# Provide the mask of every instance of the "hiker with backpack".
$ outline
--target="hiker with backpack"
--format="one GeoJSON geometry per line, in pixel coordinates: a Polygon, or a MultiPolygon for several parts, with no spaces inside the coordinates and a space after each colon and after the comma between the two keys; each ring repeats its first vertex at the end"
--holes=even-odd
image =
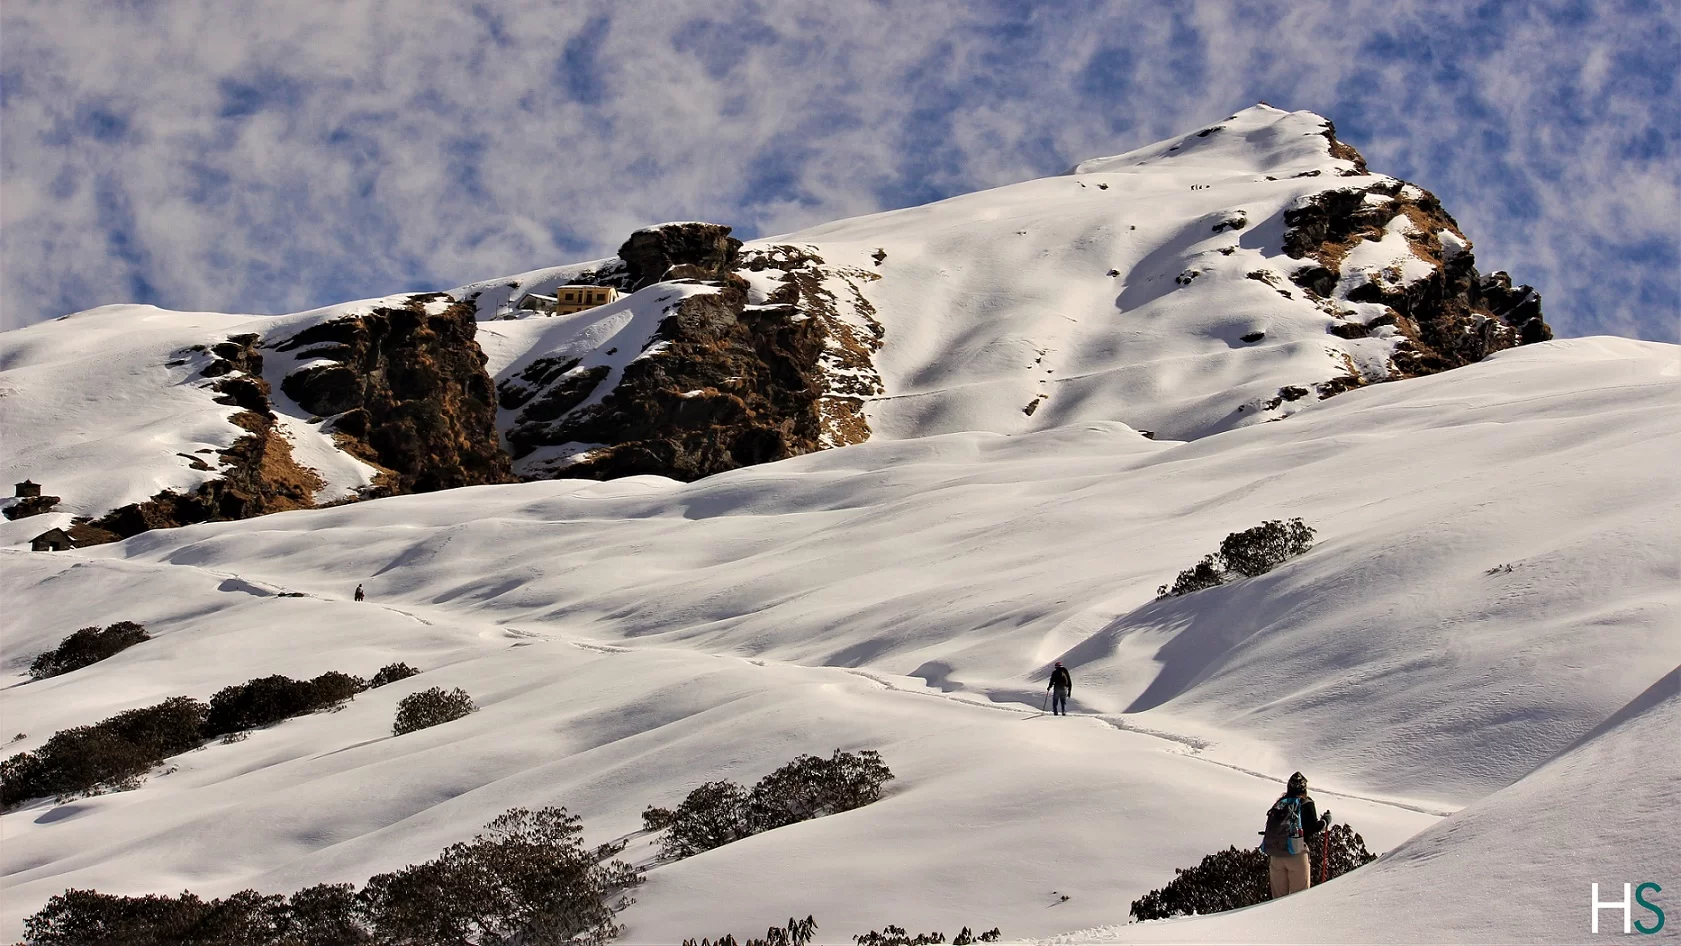
{"type": "Polygon", "coordinates": [[[1047,689],[1052,692],[1051,705],[1053,715],[1067,715],[1066,708],[1072,687],[1071,675],[1062,662],[1057,661],[1050,677],[1050,681],[1047,689]]]}
{"type": "Polygon", "coordinates": [[[1331,817],[1329,810],[1320,815],[1313,800],[1307,795],[1307,778],[1300,772],[1296,772],[1288,779],[1286,792],[1269,808],[1261,849],[1268,856],[1270,887],[1273,900],[1311,887],[1309,846],[1318,835],[1329,828],[1331,817]]]}

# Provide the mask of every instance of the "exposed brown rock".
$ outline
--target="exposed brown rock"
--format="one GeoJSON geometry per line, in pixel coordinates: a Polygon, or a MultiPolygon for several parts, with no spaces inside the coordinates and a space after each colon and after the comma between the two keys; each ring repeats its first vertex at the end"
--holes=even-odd
{"type": "Polygon", "coordinates": [[[476,325],[472,304],[456,302],[440,313],[427,314],[427,297],[413,297],[404,308],[378,308],[369,313],[315,325],[275,345],[276,351],[295,352],[298,359],[335,361],[286,374],[281,389],[308,412],[331,419],[328,429],[348,452],[384,471],[370,495],[399,494],[512,481],[508,456],[501,450],[495,427],[495,393],[484,367],[486,358],[474,340],[476,325]]]}
{"type": "Polygon", "coordinates": [[[1381,240],[1391,222],[1403,215],[1413,224],[1405,236],[1414,255],[1432,266],[1431,276],[1403,284],[1396,274],[1362,284],[1347,294],[1350,302],[1373,302],[1388,306],[1388,314],[1365,323],[1342,323],[1331,326],[1329,332],[1344,338],[1363,337],[1379,324],[1394,324],[1405,337],[1391,358],[1398,377],[1424,375],[1475,362],[1496,351],[1553,337],[1541,315],[1539,292],[1528,286],[1513,287],[1505,273],[1479,274],[1462,231],[1431,193],[1389,178],[1363,188],[1343,188],[1322,192],[1285,214],[1284,250],[1288,256],[1307,262],[1289,277],[1316,298],[1324,299],[1336,292],[1345,256],[1361,240],[1381,240]],[[1439,235],[1446,230],[1468,247],[1457,251],[1444,247],[1439,235]],[[1389,199],[1367,201],[1368,193],[1389,199]]]}
{"type": "Polygon", "coordinates": [[[1336,135],[1335,124],[1327,119],[1322,132],[1328,141],[1330,154],[1333,158],[1350,161],[1354,164],[1355,174],[1368,174],[1366,162],[1361,154],[1352,146],[1339,140],[1336,135]]]}
{"type": "Polygon", "coordinates": [[[39,495],[20,498],[0,511],[7,520],[15,520],[51,512],[57,504],[62,501],[59,496],[39,495]]]}
{"type": "Polygon", "coordinates": [[[692,222],[664,224],[635,231],[617,251],[627,268],[628,288],[632,291],[669,278],[717,279],[734,268],[742,242],[730,236],[732,227],[719,224],[692,222]],[[684,267],[681,274],[667,274],[674,267],[684,267]]]}
{"type": "Polygon", "coordinates": [[[237,335],[210,348],[217,358],[200,373],[202,377],[215,379],[216,401],[244,408],[229,419],[249,432],[220,453],[222,475],[189,492],[161,491],[146,501],[120,507],[91,522],[79,522],[70,531],[79,544],[94,544],[131,536],[154,528],[166,528],[199,522],[247,518],[272,512],[308,507],[323,484],[315,472],[294,462],[290,444],[275,428],[267,383],[262,378],[263,358],[258,349],[259,335],[237,335]]]}
{"type": "Polygon", "coordinates": [[[881,278],[876,273],[855,267],[828,265],[810,248],[776,244],[745,255],[741,268],[751,272],[782,271],[782,286],[766,301],[786,304],[823,323],[829,338],[817,364],[826,392],[819,403],[824,429],[821,446],[828,447],[864,442],[871,434],[863,413],[864,400],[886,390],[872,361],[884,338],[884,328],[875,318],[875,308],[862,293],[861,285],[881,278]],[[828,288],[835,283],[846,298],[839,298],[828,288]],[[853,315],[845,318],[843,308],[853,315]]]}
{"type": "Polygon", "coordinates": [[[721,283],[718,292],[687,297],[661,325],[657,336],[666,346],[659,354],[632,361],[614,389],[598,406],[560,424],[554,435],[561,441],[612,444],[559,471],[560,475],[603,479],[651,472],[689,481],[729,469],[791,457],[818,449],[821,430],[816,364],[828,335],[816,319],[798,319],[799,311],[790,305],[747,307],[745,284],[738,280],[721,283]]]}
{"type": "Polygon", "coordinates": [[[670,307],[643,354],[615,376],[612,369],[573,358],[538,358],[498,385],[499,404],[516,413],[506,438],[516,460],[545,447],[564,447],[568,451],[525,470],[525,475],[606,478],[647,472],[690,480],[722,471],[868,439],[863,402],[883,389],[872,361],[883,331],[858,285],[880,277],[864,268],[829,265],[809,248],[781,245],[739,252],[724,226],[669,225],[646,232],[666,241],[657,259],[629,264],[641,280],[659,267],[662,279],[705,283],[715,291],[689,296],[670,307]],[[761,304],[749,304],[749,282],[735,272],[711,272],[721,261],[740,270],[780,276],[761,304]]]}

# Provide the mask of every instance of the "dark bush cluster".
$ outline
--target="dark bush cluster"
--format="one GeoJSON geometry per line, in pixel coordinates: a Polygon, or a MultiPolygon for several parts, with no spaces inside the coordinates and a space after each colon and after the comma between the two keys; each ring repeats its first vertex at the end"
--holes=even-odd
{"type": "Polygon", "coordinates": [[[31,664],[28,672],[32,678],[38,680],[71,672],[112,656],[150,638],[143,626],[134,622],[121,621],[102,629],[96,626],[82,628],[63,639],[55,649],[38,655],[31,664]]]}
{"type": "Polygon", "coordinates": [[[367,683],[367,689],[374,689],[420,674],[419,670],[402,662],[396,662],[381,668],[367,683]]]}
{"type": "MultiPolygon", "coordinates": [[[[1137,921],[1222,912],[1271,900],[1267,856],[1256,849],[1241,850],[1233,847],[1205,857],[1196,867],[1176,870],[1176,877],[1162,888],[1151,891],[1131,904],[1131,916],[1137,921]]],[[[1338,823],[1329,829],[1329,863],[1327,879],[1332,879],[1377,859],[1366,848],[1363,838],[1347,825],[1338,823]]],[[[1321,876],[1322,843],[1317,840],[1309,845],[1311,877],[1316,884],[1321,876]]]]}
{"type": "Polygon", "coordinates": [[[266,726],[297,716],[329,708],[349,700],[367,687],[361,678],[331,670],[311,680],[295,680],[282,675],[255,678],[244,683],[224,688],[213,695],[209,703],[205,729],[206,738],[266,726]]]}
{"type": "MultiPolygon", "coordinates": [[[[683,940],[683,946],[807,946],[817,927],[812,915],[800,922],[790,918],[785,928],[769,928],[764,937],[739,941],[730,933],[717,939],[683,940]]],[[[911,935],[902,927],[888,925],[882,930],[855,935],[851,939],[859,946],[932,946],[948,943],[944,933],[936,932],[911,935]]],[[[975,943],[994,943],[1002,936],[998,927],[976,935],[967,926],[948,942],[953,946],[970,946],[975,943]]]]}
{"type": "MultiPolygon", "coordinates": [[[[940,932],[909,934],[906,929],[895,925],[887,925],[881,932],[874,931],[854,936],[853,941],[860,946],[935,946],[948,943],[944,933],[940,932]]],[[[997,927],[978,934],[973,933],[966,925],[950,942],[951,946],[969,946],[974,943],[995,943],[1002,935],[997,927]]]]}
{"type": "Polygon", "coordinates": [[[810,941],[817,927],[813,917],[809,915],[804,921],[798,921],[791,917],[785,927],[770,927],[763,938],[750,938],[744,941],[737,941],[732,934],[725,934],[716,940],[704,939],[697,941],[691,938],[683,940],[682,946],[806,946],[810,941]]]}
{"type": "MultiPolygon", "coordinates": [[[[130,788],[165,758],[192,749],[217,736],[234,742],[243,731],[344,704],[370,685],[353,675],[330,671],[305,682],[276,674],[218,690],[208,704],[186,697],[176,697],[150,707],[131,710],[92,725],[59,731],[36,752],[19,753],[0,762],[0,810],[37,797],[69,797],[130,788]]],[[[389,682],[418,672],[400,663],[380,670],[389,682]]],[[[460,702],[451,693],[446,701],[460,702]]]]}
{"type": "Polygon", "coordinates": [[[350,944],[486,946],[604,943],[620,931],[613,918],[632,902],[626,892],[643,882],[641,872],[615,859],[624,842],[584,848],[579,819],[559,807],[538,810],[512,809],[487,825],[486,833],[448,848],[435,860],[371,878],[360,893],[350,884],[318,885],[287,896],[244,891],[207,903],[194,895],[126,897],[69,889],[25,920],[25,946],[80,946],[91,943],[120,943],[126,946],[346,946],[350,944]]]}
{"type": "Polygon", "coordinates": [[[1269,571],[1288,560],[1311,550],[1315,530],[1296,518],[1288,521],[1270,520],[1242,532],[1228,534],[1222,541],[1218,551],[1206,556],[1194,567],[1180,572],[1173,585],[1163,585],[1158,588],[1158,599],[1188,594],[1244,577],[1253,577],[1269,571]]]}
{"type": "Polygon", "coordinates": [[[204,741],[203,726],[207,710],[204,703],[185,697],[176,697],[154,706],[126,711],[96,724],[64,730],[54,734],[38,751],[19,753],[0,762],[0,807],[8,808],[31,798],[46,796],[69,796],[132,787],[141,777],[167,757],[197,747],[204,741]]]}
{"type": "Polygon", "coordinates": [[[750,790],[730,781],[708,782],[693,790],[674,811],[649,806],[643,815],[646,829],[668,831],[659,844],[661,856],[674,859],[690,856],[765,831],[821,816],[851,810],[880,799],[882,786],[894,777],[875,750],[848,753],[837,749],[829,759],[805,754],[763,778],[750,790]]]}
{"type": "Polygon", "coordinates": [[[465,717],[477,709],[472,700],[464,690],[457,688],[447,691],[438,686],[412,694],[399,701],[392,733],[398,736],[465,717]]]}

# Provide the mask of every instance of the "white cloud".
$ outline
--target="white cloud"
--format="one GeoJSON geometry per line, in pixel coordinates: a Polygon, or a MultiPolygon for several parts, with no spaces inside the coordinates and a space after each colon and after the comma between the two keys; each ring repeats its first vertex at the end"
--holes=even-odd
{"type": "Polygon", "coordinates": [[[1039,175],[1211,121],[1258,99],[1326,113],[1377,167],[1436,190],[1477,242],[1480,258],[1546,290],[1548,318],[1563,331],[1676,336],[1674,28],[1612,9],[1578,21],[1515,3],[1493,25],[1476,18],[1489,8],[1442,4],[1194,3],[1172,15],[1149,3],[1018,4],[839,2],[825,4],[605,2],[222,4],[192,0],[143,6],[14,0],[4,10],[0,210],[5,325],[17,325],[91,305],[146,297],[169,307],[278,312],[405,289],[439,287],[612,252],[630,229],[656,220],[702,217],[762,234],[1039,175]]]}

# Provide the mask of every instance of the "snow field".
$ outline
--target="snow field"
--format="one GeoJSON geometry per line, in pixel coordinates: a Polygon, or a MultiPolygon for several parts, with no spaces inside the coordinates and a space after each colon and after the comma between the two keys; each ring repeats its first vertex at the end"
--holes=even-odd
{"type": "MultiPolygon", "coordinates": [[[[1008,936],[1217,940],[1581,939],[1587,874],[1659,869],[1674,833],[1649,815],[1674,810],[1673,754],[1633,766],[1629,755],[1673,730],[1673,700],[1613,725],[1604,722],[1679,664],[1676,498],[1666,486],[1678,456],[1675,346],[1589,338],[1523,348],[1448,374],[1346,393],[1275,422],[1186,443],[1151,441],[1112,421],[1013,436],[970,433],[864,444],[681,484],[653,477],[474,488],[158,532],[80,553],[0,555],[8,617],[0,661],[12,673],[77,626],[138,619],[158,637],[86,670],[5,690],[6,725],[31,734],[11,750],[36,748],[53,731],[183,692],[198,697],[257,675],[372,671],[399,658],[427,673],[363,695],[342,712],[302,718],[182,757],[138,790],[56,806],[46,801],[1,817],[4,936],[49,895],[72,885],[115,892],[277,890],[368,875],[432,856],[509,807],[559,803],[584,816],[590,842],[636,833],[646,804],[669,806],[707,779],[753,781],[800,753],[875,747],[899,776],[882,802],[654,868],[625,919],[629,943],[750,932],[812,912],[827,943],[890,922],[918,930],[1000,925],[1008,936]],[[1319,801],[1385,851],[1461,805],[1473,805],[1345,882],[1239,915],[1118,930],[1130,901],[1215,849],[1253,843],[1262,811],[1290,770],[1308,771],[1319,801]],[[1158,603],[1153,590],[1239,528],[1297,514],[1321,531],[1314,551],[1259,579],[1158,603]],[[483,708],[467,719],[396,739],[388,735],[396,700],[427,686],[464,687],[483,708]],[[1053,658],[1073,668],[1076,718],[1034,718],[1053,658]],[[1475,919],[1500,879],[1525,881],[1526,926],[1475,919]],[[1629,804],[1556,831],[1537,820],[1578,799],[1612,795],[1629,804]],[[344,601],[361,580],[372,601],[344,601]]],[[[638,837],[625,856],[646,862],[651,848],[638,837]]]]}

